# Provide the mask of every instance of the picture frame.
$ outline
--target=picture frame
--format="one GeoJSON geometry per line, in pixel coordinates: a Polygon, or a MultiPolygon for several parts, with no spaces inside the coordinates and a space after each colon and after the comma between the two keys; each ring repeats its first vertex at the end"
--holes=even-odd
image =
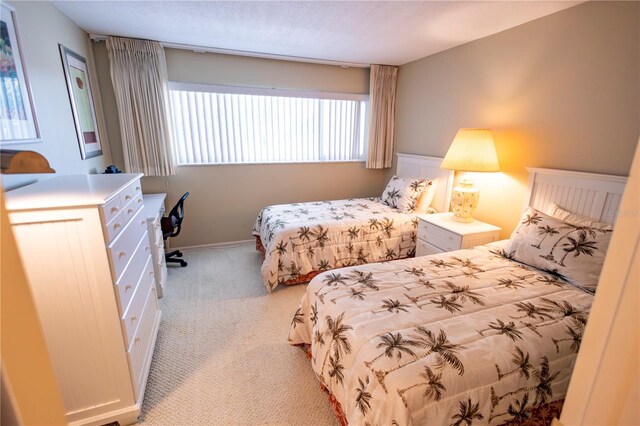
{"type": "Polygon", "coordinates": [[[86,58],[60,44],[59,45],[70,102],[82,159],[87,159],[102,155],[103,153],[96,117],[94,100],[92,92],[86,58]]]}
{"type": "Polygon", "coordinates": [[[31,90],[24,61],[24,57],[19,37],[15,9],[3,1],[0,5],[0,146],[37,142],[41,142],[41,137],[31,90]]]}

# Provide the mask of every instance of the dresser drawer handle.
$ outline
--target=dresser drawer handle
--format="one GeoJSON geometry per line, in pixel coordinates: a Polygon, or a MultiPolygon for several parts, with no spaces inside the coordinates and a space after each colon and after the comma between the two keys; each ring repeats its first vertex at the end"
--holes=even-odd
{"type": "Polygon", "coordinates": [[[132,198],[131,195],[125,195],[125,200],[130,200],[132,198]]]}
{"type": "Polygon", "coordinates": [[[154,275],[154,271],[149,271],[149,275],[153,277],[154,275]]]}
{"type": "Polygon", "coordinates": [[[144,219],[140,222],[142,226],[146,226],[146,220],[144,219]]]}
{"type": "Polygon", "coordinates": [[[141,187],[140,189],[140,186],[136,186],[135,190],[137,191],[135,192],[140,191],[141,187]]]}
{"type": "Polygon", "coordinates": [[[136,321],[137,321],[137,317],[136,316],[132,316],[130,320],[131,325],[132,324],[136,321]]]}
{"type": "Polygon", "coordinates": [[[122,251],[120,253],[119,251],[118,258],[126,257],[125,256],[127,255],[126,252],[122,251]]]}
{"type": "Polygon", "coordinates": [[[134,210],[133,208],[129,208],[127,211],[128,214],[131,214],[134,210]]]}
{"type": "Polygon", "coordinates": [[[114,222],[113,227],[114,230],[121,227],[122,225],[119,223],[115,223],[114,222]]]}
{"type": "Polygon", "coordinates": [[[138,203],[142,203],[143,201],[143,199],[142,198],[138,198],[137,202],[138,200],[138,203]]]}
{"type": "Polygon", "coordinates": [[[125,293],[129,290],[133,288],[132,285],[127,285],[124,287],[124,291],[125,293]]]}
{"type": "Polygon", "coordinates": [[[141,339],[140,337],[136,337],[134,340],[134,344],[137,344],[141,339]]]}
{"type": "Polygon", "coordinates": [[[146,246],[145,248],[145,252],[149,252],[150,250],[150,246],[146,246]]]}
{"type": "Polygon", "coordinates": [[[119,208],[116,206],[112,206],[114,207],[111,207],[110,211],[111,213],[118,212],[119,208]]]}

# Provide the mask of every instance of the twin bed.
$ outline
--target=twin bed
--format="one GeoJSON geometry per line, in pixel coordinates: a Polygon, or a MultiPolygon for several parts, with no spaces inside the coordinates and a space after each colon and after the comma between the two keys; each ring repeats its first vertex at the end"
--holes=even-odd
{"type": "Polygon", "coordinates": [[[312,279],[292,321],[289,337],[290,344],[305,346],[309,351],[313,370],[330,395],[342,424],[400,425],[435,424],[498,424],[523,421],[536,412],[549,413],[549,404],[564,399],[579,347],[611,231],[626,179],[621,177],[531,168],[529,206],[511,239],[471,249],[389,262],[360,265],[324,272],[312,279]],[[550,214],[554,203],[583,218],[558,209],[550,214]]]}
{"type": "MultiPolygon", "coordinates": [[[[280,284],[293,284],[308,281],[320,272],[341,267],[412,257],[415,253],[419,212],[406,213],[383,202],[380,197],[355,199],[278,205],[266,207],[259,214],[253,229],[257,249],[263,253],[264,261],[261,270],[264,285],[270,292],[280,284]]],[[[398,177],[417,178],[431,181],[434,190],[431,206],[434,211],[447,211],[453,179],[453,172],[439,168],[442,158],[402,154],[397,154],[398,159],[396,173],[398,177]]]]}

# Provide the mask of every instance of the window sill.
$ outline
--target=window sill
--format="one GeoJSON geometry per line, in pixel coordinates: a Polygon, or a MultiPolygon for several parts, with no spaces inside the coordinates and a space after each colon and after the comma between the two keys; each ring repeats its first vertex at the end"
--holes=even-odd
{"type": "Polygon", "coordinates": [[[209,163],[187,164],[178,164],[178,167],[203,167],[210,166],[214,167],[221,166],[253,166],[276,165],[290,165],[313,164],[325,164],[348,163],[366,163],[366,160],[332,160],[330,161],[302,161],[280,162],[261,162],[249,163],[245,162],[225,163],[209,163]]]}

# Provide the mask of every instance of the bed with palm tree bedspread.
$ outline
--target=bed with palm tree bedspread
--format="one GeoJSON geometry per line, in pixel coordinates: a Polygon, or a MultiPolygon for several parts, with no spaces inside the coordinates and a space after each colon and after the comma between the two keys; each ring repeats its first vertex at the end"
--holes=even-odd
{"type": "Polygon", "coordinates": [[[261,272],[264,284],[270,292],[279,284],[290,284],[309,281],[315,274],[331,269],[355,265],[409,257],[415,254],[418,217],[417,213],[406,213],[384,203],[380,197],[275,205],[264,208],[258,215],[252,233],[256,240],[257,249],[262,251],[264,256],[261,272]]]}
{"type": "MultiPolygon", "coordinates": [[[[309,345],[312,367],[322,384],[335,399],[349,424],[394,425],[440,424],[498,424],[527,417],[537,407],[564,398],[594,294],[564,280],[557,275],[511,260],[506,240],[472,249],[383,263],[357,266],[322,273],[312,280],[292,321],[288,342],[295,345],[309,345]]],[[[577,251],[559,250],[574,257],[577,251]]]]}
{"type": "Polygon", "coordinates": [[[307,282],[318,273],[336,268],[409,257],[415,255],[418,215],[447,210],[453,179],[453,172],[439,168],[443,158],[397,153],[396,171],[389,181],[380,197],[274,205],[266,207],[259,213],[251,233],[256,239],[256,248],[263,253],[264,261],[261,268],[263,282],[269,293],[280,284],[291,284],[307,282]]]}
{"type": "Polygon", "coordinates": [[[308,347],[313,370],[330,396],[341,423],[372,425],[463,424],[533,424],[558,412],[567,389],[613,229],[615,218],[626,182],[626,177],[549,169],[527,168],[530,173],[527,207],[510,239],[472,249],[324,272],[311,281],[293,318],[289,334],[289,343],[308,347]]]}

